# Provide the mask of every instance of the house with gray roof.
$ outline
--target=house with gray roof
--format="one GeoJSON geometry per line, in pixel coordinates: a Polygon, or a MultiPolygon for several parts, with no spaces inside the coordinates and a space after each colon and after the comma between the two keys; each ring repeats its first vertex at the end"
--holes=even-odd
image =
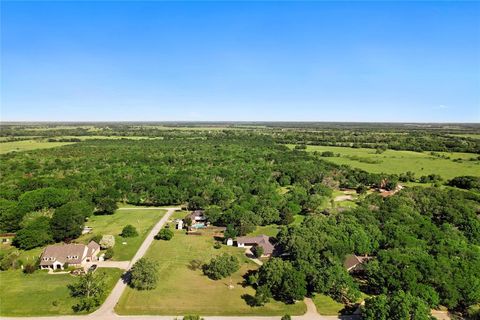
{"type": "Polygon", "coordinates": [[[42,253],[40,260],[40,269],[64,269],[65,265],[77,267],[81,267],[85,265],[85,263],[98,260],[97,256],[100,251],[100,246],[96,242],[92,241],[87,245],[70,243],[72,244],[56,244],[47,246],[42,253]]]}
{"type": "Polygon", "coordinates": [[[237,247],[252,247],[259,246],[263,248],[263,252],[262,257],[270,257],[273,253],[275,248],[274,246],[270,241],[270,237],[269,237],[265,235],[258,235],[260,236],[252,237],[239,237],[236,239],[237,245],[237,247]]]}

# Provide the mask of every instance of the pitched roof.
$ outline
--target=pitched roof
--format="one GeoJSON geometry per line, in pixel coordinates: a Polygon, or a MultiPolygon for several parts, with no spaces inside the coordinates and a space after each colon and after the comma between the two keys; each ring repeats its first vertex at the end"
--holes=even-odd
{"type": "Polygon", "coordinates": [[[193,221],[206,220],[206,218],[204,214],[204,210],[195,210],[186,216],[186,218],[188,217],[193,221]]]}
{"type": "Polygon", "coordinates": [[[350,254],[345,257],[344,266],[347,270],[350,270],[356,266],[361,263],[357,256],[355,255],[350,254]]]}
{"type": "Polygon", "coordinates": [[[88,250],[87,256],[92,256],[95,251],[99,251],[100,249],[100,245],[94,241],[90,241],[88,245],[87,244],[88,250]]]}
{"type": "Polygon", "coordinates": [[[274,245],[270,242],[270,237],[269,237],[265,235],[258,235],[260,236],[252,237],[241,237],[237,238],[237,243],[241,243],[253,245],[257,245],[262,247],[264,251],[264,254],[268,255],[273,253],[274,249],[274,245]]]}
{"type": "Polygon", "coordinates": [[[67,262],[73,264],[79,264],[83,259],[87,253],[88,247],[82,244],[60,244],[58,245],[50,245],[45,248],[42,254],[41,259],[40,265],[50,265],[56,261],[61,262],[62,264],[67,262]],[[43,260],[47,258],[49,260],[43,260]]]}
{"type": "Polygon", "coordinates": [[[349,271],[356,268],[358,266],[371,259],[373,257],[365,256],[359,256],[351,254],[350,254],[346,256],[344,262],[344,267],[349,271]]]}

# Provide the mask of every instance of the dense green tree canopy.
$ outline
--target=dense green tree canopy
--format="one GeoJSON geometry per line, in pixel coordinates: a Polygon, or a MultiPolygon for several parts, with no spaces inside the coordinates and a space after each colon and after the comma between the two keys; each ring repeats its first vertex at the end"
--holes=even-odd
{"type": "Polygon", "coordinates": [[[230,275],[239,270],[240,267],[238,259],[234,256],[229,255],[225,253],[215,257],[211,259],[209,263],[203,265],[202,269],[205,275],[214,280],[222,279],[230,275]]]}

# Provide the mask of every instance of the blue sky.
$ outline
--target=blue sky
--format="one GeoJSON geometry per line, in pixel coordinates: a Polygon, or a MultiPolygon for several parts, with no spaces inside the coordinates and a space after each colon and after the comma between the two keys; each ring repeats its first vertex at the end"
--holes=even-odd
{"type": "Polygon", "coordinates": [[[480,122],[480,2],[255,2],[71,2],[35,2],[1,1],[1,120],[52,121],[171,121],[175,120],[316,121],[480,122]]]}

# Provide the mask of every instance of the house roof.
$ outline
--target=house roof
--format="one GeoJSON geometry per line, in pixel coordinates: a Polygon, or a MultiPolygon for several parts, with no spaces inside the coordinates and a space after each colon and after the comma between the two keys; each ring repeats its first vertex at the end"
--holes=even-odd
{"type": "Polygon", "coordinates": [[[48,266],[57,261],[63,264],[67,262],[71,264],[80,264],[86,256],[91,256],[101,248],[96,242],[92,241],[88,245],[80,244],[62,244],[50,245],[45,248],[41,256],[40,265],[43,266],[48,266]]]}
{"type": "Polygon", "coordinates": [[[204,214],[204,210],[196,210],[194,211],[193,211],[189,214],[185,217],[187,218],[188,216],[192,221],[205,220],[206,218],[204,214]]]}
{"type": "Polygon", "coordinates": [[[50,265],[56,261],[63,263],[67,263],[65,262],[76,264],[81,263],[85,254],[86,254],[87,246],[80,244],[63,244],[59,245],[51,245],[46,247],[42,253],[40,265],[50,265]],[[48,259],[50,260],[43,260],[48,259]]]}
{"type": "Polygon", "coordinates": [[[359,256],[352,254],[350,254],[346,256],[344,262],[344,267],[349,271],[353,269],[354,269],[358,268],[356,267],[371,259],[373,257],[365,256],[359,256]]]}
{"type": "Polygon", "coordinates": [[[258,235],[260,236],[252,237],[241,237],[237,238],[237,243],[243,243],[249,245],[257,245],[262,247],[264,251],[264,254],[268,255],[273,253],[275,247],[274,246],[270,241],[270,237],[269,237],[265,235],[258,235]]]}
{"type": "Polygon", "coordinates": [[[100,245],[94,241],[90,241],[88,245],[87,244],[88,250],[87,256],[91,256],[93,255],[95,251],[99,251],[100,249],[100,245]]]}

